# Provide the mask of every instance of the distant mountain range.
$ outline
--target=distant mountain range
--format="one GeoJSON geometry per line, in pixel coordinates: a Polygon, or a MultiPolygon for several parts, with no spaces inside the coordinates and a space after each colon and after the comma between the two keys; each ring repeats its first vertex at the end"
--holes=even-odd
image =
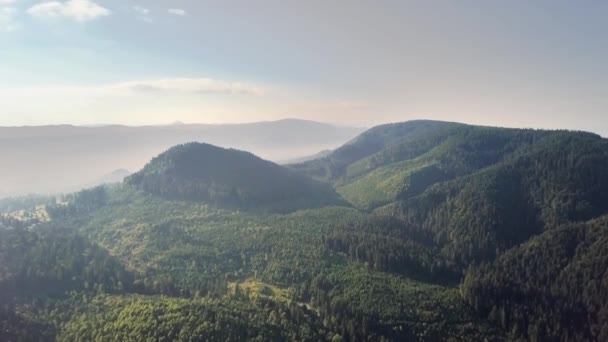
{"type": "Polygon", "coordinates": [[[89,188],[104,184],[110,184],[121,183],[124,179],[132,174],[129,170],[123,169],[117,169],[99,178],[85,186],[82,188],[89,188]]]}
{"type": "Polygon", "coordinates": [[[107,126],[83,127],[65,125],[30,127],[0,127],[0,156],[3,161],[0,170],[0,198],[31,193],[50,193],[75,191],[87,186],[104,183],[107,174],[113,170],[124,169],[134,172],[139,170],[153,157],[175,145],[191,142],[204,142],[219,146],[248,150],[263,158],[279,162],[312,155],[323,150],[335,148],[362,132],[363,128],[337,126],[304,120],[287,119],[278,121],[241,124],[212,125],[208,124],[177,124],[162,126],[152,126],[132,127],[111,125],[107,126]]]}

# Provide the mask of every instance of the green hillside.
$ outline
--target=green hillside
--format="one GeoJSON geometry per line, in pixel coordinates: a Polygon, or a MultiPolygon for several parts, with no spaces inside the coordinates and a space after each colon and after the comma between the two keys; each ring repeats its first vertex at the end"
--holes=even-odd
{"type": "Polygon", "coordinates": [[[496,341],[511,340],[604,341],[608,308],[606,240],[608,203],[608,141],[596,135],[579,132],[507,129],[428,121],[415,121],[376,127],[325,157],[285,168],[243,152],[199,144],[180,145],[153,159],[145,168],[118,185],[90,189],[55,200],[49,198],[14,200],[2,207],[7,214],[0,217],[0,340],[137,340],[223,341],[227,340],[284,341],[496,341]],[[47,222],[26,213],[30,210],[40,211],[40,205],[51,219],[47,222]],[[23,215],[10,214],[10,210],[24,210],[23,215]]]}
{"type": "Polygon", "coordinates": [[[369,158],[376,155],[383,160],[379,163],[386,164],[407,159],[411,159],[427,151],[450,132],[464,126],[462,124],[420,120],[403,123],[383,125],[370,129],[348,143],[334,151],[326,157],[290,166],[294,170],[312,176],[317,179],[335,182],[347,175],[367,173],[378,165],[369,158]],[[383,151],[391,152],[384,157],[383,151]]]}
{"type": "Polygon", "coordinates": [[[464,298],[483,315],[505,329],[511,330],[517,335],[524,336],[533,341],[558,340],[605,341],[608,337],[608,286],[608,217],[604,217],[584,223],[566,225],[545,233],[501,255],[495,263],[472,267],[468,270],[463,289],[464,298]]]}
{"type": "Polygon", "coordinates": [[[213,204],[214,206],[250,209],[291,210],[306,207],[318,207],[338,203],[338,198],[331,189],[319,183],[296,174],[289,170],[271,162],[263,160],[247,152],[216,147],[208,144],[192,143],[174,147],[156,157],[140,171],[127,178],[126,183],[139,188],[146,192],[172,199],[185,199],[213,204]]]}
{"type": "MultiPolygon", "coordinates": [[[[69,227],[71,232],[112,256],[112,260],[97,259],[105,267],[95,271],[103,278],[58,285],[56,292],[18,293],[0,320],[7,327],[7,336],[24,336],[29,339],[45,336],[60,340],[88,339],[95,336],[110,340],[136,341],[139,333],[154,338],[169,336],[178,340],[283,340],[392,340],[441,338],[446,340],[479,339],[498,340],[499,331],[476,316],[461,299],[457,288],[376,270],[327,247],[328,240],[335,226],[350,226],[365,220],[366,214],[349,207],[329,207],[282,214],[248,213],[216,208],[204,203],[185,200],[173,200],[146,195],[126,184],[122,186],[92,189],[69,197],[70,205],[49,208],[55,224],[69,227]],[[102,279],[116,279],[109,273],[127,269],[129,278],[118,287],[103,283],[102,279]],[[112,270],[113,260],[119,261],[116,270],[112,270]]],[[[49,259],[43,256],[69,254],[75,265],[91,263],[82,250],[64,251],[66,245],[49,239],[43,253],[24,259],[24,268],[35,269],[61,262],[65,258],[49,259]]],[[[64,277],[78,279],[88,271],[75,267],[64,277]]],[[[35,232],[44,231],[49,224],[38,224],[35,232]]],[[[31,241],[31,249],[38,250],[38,242],[31,241]]]]}
{"type": "MultiPolygon", "coordinates": [[[[401,131],[394,125],[381,126],[366,133],[375,135],[353,141],[350,148],[359,151],[367,151],[331,170],[331,177],[325,177],[343,197],[357,207],[373,211],[375,220],[352,227],[336,228],[329,247],[349,254],[352,260],[365,261],[380,270],[457,281],[468,267],[484,262],[485,268],[478,269],[466,279],[479,279],[475,286],[481,287],[469,301],[486,317],[497,322],[497,311],[505,320],[498,324],[513,335],[541,341],[550,338],[569,340],[601,340],[605,333],[600,314],[608,298],[607,293],[596,289],[587,289],[585,300],[573,296],[584,291],[564,279],[561,298],[541,297],[542,304],[526,304],[525,295],[536,296],[544,291],[556,296],[545,284],[560,281],[554,273],[545,274],[538,280],[508,281],[509,276],[525,277],[514,263],[522,262],[519,245],[539,235],[555,244],[552,249],[570,249],[576,238],[569,240],[559,238],[562,225],[582,223],[569,228],[573,234],[583,234],[584,222],[608,213],[608,141],[594,134],[579,132],[508,129],[429,122],[400,123],[401,131]],[[560,323],[576,315],[588,317],[570,324],[560,323]],[[513,291],[522,286],[526,288],[522,294],[513,291]],[[498,257],[501,263],[494,267],[492,262],[498,257]],[[504,264],[509,255],[512,265],[504,264]],[[436,128],[431,132],[427,131],[430,125],[436,128]],[[534,318],[534,311],[540,318],[534,318]]],[[[595,271],[585,271],[586,281],[602,281],[605,267],[604,253],[599,250],[584,256],[590,266],[582,266],[573,253],[544,255],[528,272],[540,269],[558,262],[570,265],[564,276],[572,277],[582,267],[594,267],[595,271]]],[[[340,155],[331,155],[323,159],[292,166],[297,171],[314,176],[319,167],[339,165],[340,155]]],[[[608,228],[605,219],[592,223],[600,233],[608,228]]]]}

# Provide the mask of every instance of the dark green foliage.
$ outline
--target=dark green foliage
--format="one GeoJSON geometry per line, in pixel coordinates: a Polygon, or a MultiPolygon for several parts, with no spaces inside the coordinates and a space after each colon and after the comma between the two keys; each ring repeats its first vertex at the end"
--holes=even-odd
{"type": "Polygon", "coordinates": [[[433,235],[427,232],[412,230],[407,223],[392,217],[372,215],[368,218],[349,225],[338,225],[325,239],[325,243],[328,249],[347,255],[351,260],[363,262],[371,268],[382,271],[400,273],[410,277],[441,282],[457,282],[460,278],[447,259],[443,258],[433,243],[433,235]]]}
{"type": "Polygon", "coordinates": [[[107,251],[89,242],[71,230],[50,225],[32,229],[0,229],[0,299],[10,301],[17,296],[38,296],[42,295],[59,296],[75,290],[82,291],[95,291],[122,292],[130,288],[134,277],[116,260],[108,255],[107,251]]]}
{"type": "Polygon", "coordinates": [[[348,266],[327,274],[319,274],[312,281],[310,289],[312,305],[323,315],[329,317],[338,327],[342,326],[343,335],[352,340],[433,341],[487,341],[501,340],[502,334],[483,322],[476,319],[474,313],[467,307],[463,305],[456,289],[425,283],[413,281],[409,279],[370,270],[360,266],[348,266]]]}
{"type": "Polygon", "coordinates": [[[45,206],[52,222],[27,222],[5,218],[0,224],[0,298],[4,303],[0,324],[10,339],[109,340],[179,340],[486,341],[510,339],[581,341],[608,340],[608,254],[608,141],[589,133],[506,129],[427,121],[377,126],[324,158],[283,168],[247,153],[200,144],[180,145],[161,155],[121,185],[84,191],[45,206]],[[328,206],[342,203],[331,186],[353,206],[328,206]],[[323,185],[305,176],[325,180],[323,185]]]}
{"type": "MultiPolygon", "coordinates": [[[[354,204],[373,209],[384,201],[385,206],[375,210],[376,215],[399,220],[397,224],[362,222],[356,226],[336,228],[326,241],[328,248],[343,253],[376,269],[429,276],[429,266],[440,265],[442,280],[464,271],[469,265],[484,261],[486,266],[474,269],[467,278],[468,284],[476,284],[469,299],[481,312],[517,336],[537,340],[607,340],[608,329],[601,324],[606,321],[604,280],[606,241],[596,236],[598,242],[578,243],[581,237],[565,236],[562,229],[552,232],[559,226],[588,220],[608,212],[608,141],[593,134],[577,132],[559,132],[505,129],[465,126],[455,126],[414,137],[410,136],[415,130],[405,133],[401,144],[381,133],[355,142],[369,145],[367,150],[359,146],[358,151],[366,151],[331,169],[331,177],[327,177],[347,199],[352,198],[354,204]],[[539,248],[534,264],[523,257],[518,246],[539,234],[554,245],[539,248]],[[594,252],[586,253],[582,265],[573,253],[551,253],[550,250],[581,250],[588,245],[594,245],[594,252]],[[381,192],[394,194],[392,199],[378,196],[381,192]],[[491,261],[507,252],[495,266],[491,261]],[[401,184],[399,191],[394,191],[395,184],[401,184]],[[386,140],[384,147],[376,141],[386,140]]],[[[331,165],[332,155],[324,159],[293,167],[301,172],[314,171],[314,165],[331,165]]],[[[390,124],[383,132],[395,130],[390,124]]],[[[579,228],[570,227],[573,235],[579,228]]],[[[414,124],[405,122],[403,129],[414,124]]]]}
{"type": "Polygon", "coordinates": [[[608,211],[608,152],[608,142],[596,136],[579,133],[557,133],[540,141],[525,152],[515,154],[494,165],[474,174],[451,181],[436,184],[418,196],[408,197],[385,208],[378,209],[378,213],[398,216],[416,227],[434,233],[437,245],[442,248],[444,255],[464,268],[473,260],[492,260],[497,253],[514,246],[543,231],[564,223],[584,221],[608,211]]]}
{"type": "MultiPolygon", "coordinates": [[[[383,234],[400,234],[400,223],[380,218],[367,220],[358,210],[337,207],[295,212],[287,215],[267,215],[240,213],[214,209],[196,202],[184,201],[169,201],[136,193],[130,186],[106,189],[107,201],[103,206],[82,216],[80,212],[57,217],[55,221],[77,226],[80,232],[108,249],[137,274],[131,292],[160,293],[194,300],[167,299],[159,302],[155,299],[146,299],[144,307],[136,306],[139,319],[119,320],[125,301],[119,297],[95,309],[77,309],[84,304],[70,303],[55,309],[35,308],[33,312],[49,312],[40,319],[44,322],[51,320],[60,339],[69,340],[91,336],[119,335],[126,340],[134,338],[128,331],[146,331],[147,336],[172,336],[180,334],[222,339],[228,330],[235,331],[234,340],[252,339],[276,336],[275,340],[301,340],[311,336],[315,340],[401,340],[408,338],[424,340],[442,336],[446,340],[489,338],[497,333],[474,317],[461,302],[454,288],[431,285],[382,273],[380,264],[377,271],[354,265],[367,260],[352,258],[351,262],[325,244],[333,234],[339,237],[340,229],[358,229],[375,222],[370,229],[380,239],[383,234]],[[258,279],[274,286],[262,286],[258,294],[268,297],[262,305],[279,308],[276,314],[252,307],[249,290],[233,291],[227,284],[249,279],[258,279]],[[325,275],[329,280],[326,290],[320,290],[319,275],[325,275]],[[441,314],[445,310],[456,310],[449,317],[459,317],[448,321],[441,314]],[[146,312],[149,308],[158,314],[158,320],[151,320],[146,312]],[[403,307],[409,307],[407,319],[398,317],[403,307]],[[399,301],[393,301],[393,296],[385,296],[387,291],[399,295],[399,301]],[[283,317],[285,311],[287,319],[277,326],[276,317],[283,317]],[[354,300],[362,293],[366,293],[364,300],[354,300]],[[202,321],[191,321],[191,317],[203,317],[202,321]],[[206,305],[197,304],[202,295],[206,305]],[[347,305],[339,304],[348,300],[353,303],[347,305]],[[223,314],[213,316],[216,311],[223,314]]],[[[391,271],[426,280],[432,278],[416,274],[416,268],[402,267],[391,271]]],[[[403,245],[382,245],[392,249],[392,253],[401,256],[403,245]]],[[[428,243],[428,238],[421,234],[415,243],[428,243]]],[[[425,266],[426,257],[412,252],[425,266]]]]}
{"type": "Polygon", "coordinates": [[[469,268],[462,290],[465,299],[483,315],[520,337],[535,341],[557,340],[566,341],[606,341],[608,337],[608,216],[588,223],[572,225],[546,232],[521,246],[506,252],[495,263],[469,268]]]}
{"type": "Polygon", "coordinates": [[[0,341],[38,341],[42,342],[55,340],[55,330],[50,324],[38,322],[26,316],[15,311],[15,307],[4,302],[0,308],[0,341]]]}
{"type": "Polygon", "coordinates": [[[46,210],[52,218],[86,216],[95,210],[98,209],[106,204],[108,200],[108,190],[109,186],[100,186],[90,189],[86,189],[70,195],[63,196],[61,203],[53,203],[46,206],[46,210]]]}
{"type": "Polygon", "coordinates": [[[287,305],[270,301],[261,301],[253,302],[246,300],[197,298],[192,300],[173,299],[164,297],[102,297],[93,298],[89,303],[81,303],[83,310],[75,315],[64,327],[58,337],[58,341],[91,341],[97,339],[109,339],[115,341],[286,341],[313,341],[324,340],[328,335],[333,336],[323,325],[321,320],[311,312],[295,304],[287,305]]]}
{"type": "Polygon", "coordinates": [[[369,161],[373,166],[366,168],[367,172],[379,165],[406,159],[411,159],[427,151],[434,146],[436,142],[444,139],[449,132],[462,126],[461,124],[420,120],[403,123],[384,125],[372,128],[333,152],[329,156],[312,161],[291,165],[291,168],[319,179],[333,181],[340,179],[347,171],[347,167],[356,162],[372,156],[369,161]]]}
{"type": "Polygon", "coordinates": [[[432,237],[433,242],[429,247],[440,252],[454,272],[463,272],[471,262],[491,260],[500,252],[506,250],[551,227],[570,222],[580,222],[597,216],[608,211],[608,147],[608,141],[593,134],[577,132],[523,130],[472,126],[428,121],[415,121],[401,124],[384,125],[370,130],[352,142],[323,159],[293,166],[299,172],[307,172],[312,165],[333,165],[330,178],[341,194],[358,206],[375,210],[378,215],[398,217],[407,224],[403,235],[408,235],[409,231],[424,232],[432,237]]]}
{"type": "Polygon", "coordinates": [[[136,281],[137,285],[148,284],[147,288],[153,293],[190,296],[196,293],[205,294],[225,286],[225,281],[255,273],[273,284],[290,286],[310,277],[312,272],[324,266],[321,235],[337,222],[352,222],[363,216],[354,209],[334,207],[308,211],[301,211],[286,215],[277,215],[242,213],[216,209],[200,203],[187,201],[168,201],[135,193],[129,186],[112,191],[109,203],[95,213],[94,218],[85,222],[68,220],[68,225],[77,225],[81,231],[122,260],[141,275],[136,281]]]}
{"type": "Polygon", "coordinates": [[[141,171],[129,177],[126,182],[147,192],[169,198],[199,201],[222,207],[287,211],[309,207],[317,207],[339,202],[337,197],[330,188],[314,181],[298,175],[283,167],[261,159],[250,153],[231,149],[224,149],[207,144],[191,143],[174,147],[154,159],[141,171]]]}

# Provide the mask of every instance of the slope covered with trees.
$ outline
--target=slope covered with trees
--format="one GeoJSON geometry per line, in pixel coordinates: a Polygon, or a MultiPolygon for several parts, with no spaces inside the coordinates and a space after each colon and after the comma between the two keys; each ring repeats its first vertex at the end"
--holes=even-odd
{"type": "Polygon", "coordinates": [[[225,149],[206,144],[191,143],[174,147],[155,158],[140,171],[127,179],[127,183],[150,193],[170,198],[195,200],[219,206],[249,209],[264,208],[278,210],[290,210],[307,207],[316,207],[338,203],[338,198],[329,187],[322,184],[298,175],[283,167],[268,161],[263,160],[250,153],[231,149],[225,149]]]}
{"type": "Polygon", "coordinates": [[[505,329],[510,330],[516,335],[535,341],[557,340],[588,341],[604,341],[608,339],[608,217],[604,217],[585,223],[566,225],[547,232],[501,255],[496,262],[472,267],[468,270],[462,289],[464,297],[475,309],[505,329]]]}
{"type": "Polygon", "coordinates": [[[376,127],[325,157],[285,168],[243,152],[199,144],[180,145],[162,154],[122,184],[91,189],[57,199],[31,198],[7,202],[1,209],[26,211],[23,216],[3,215],[0,224],[0,317],[1,339],[22,340],[191,340],[470,341],[530,340],[601,341],[607,338],[607,311],[608,141],[592,134],[579,132],[507,129],[428,121],[416,121],[376,127]],[[42,208],[51,220],[26,220],[28,211],[42,208]]]}
{"type": "Polygon", "coordinates": [[[605,246],[603,236],[608,227],[605,218],[585,223],[608,212],[608,141],[594,134],[579,132],[507,129],[427,122],[413,122],[387,126],[368,131],[376,136],[354,140],[352,150],[365,151],[338,167],[341,153],[291,167],[299,172],[308,173],[323,167],[332,172],[326,179],[353,205],[373,211],[373,220],[349,226],[336,227],[326,242],[328,248],[344,253],[377,269],[404,274],[414,274],[435,281],[458,281],[470,265],[465,286],[467,299],[484,317],[488,317],[515,337],[537,340],[606,340],[605,315],[605,246]],[[431,133],[427,131],[429,126],[435,126],[431,133]],[[530,245],[539,248],[532,253],[530,245]]]}
{"type": "MultiPolygon", "coordinates": [[[[332,169],[331,182],[342,196],[356,206],[375,211],[377,215],[390,217],[401,220],[402,230],[430,236],[434,246],[457,267],[463,269],[472,261],[492,259],[499,251],[505,250],[543,231],[566,223],[584,221],[608,212],[608,141],[594,134],[578,132],[522,130],[471,126],[438,122],[421,121],[377,127],[344,147],[361,152],[346,164],[332,169]]],[[[339,150],[324,159],[293,166],[295,170],[305,173],[323,165],[336,165],[345,160],[343,151],[339,150]]]]}
{"type": "Polygon", "coordinates": [[[15,296],[26,294],[47,295],[63,294],[73,290],[99,290],[111,292],[120,292],[132,286],[133,276],[120,263],[103,249],[91,243],[72,230],[48,225],[41,229],[22,229],[18,228],[0,229],[0,295],[6,300],[11,300],[15,296]]]}

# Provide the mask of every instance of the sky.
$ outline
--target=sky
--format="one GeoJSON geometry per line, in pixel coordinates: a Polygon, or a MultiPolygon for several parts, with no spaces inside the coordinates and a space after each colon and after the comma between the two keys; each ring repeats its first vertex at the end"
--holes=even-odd
{"type": "Polygon", "coordinates": [[[367,127],[382,123],[421,119],[436,119],[497,126],[590,130],[608,137],[608,1],[438,1],[371,1],[265,0],[253,1],[155,0],[0,0],[0,126],[59,124],[93,125],[98,124],[164,124],[176,121],[198,123],[231,123],[296,118],[367,127]]]}

